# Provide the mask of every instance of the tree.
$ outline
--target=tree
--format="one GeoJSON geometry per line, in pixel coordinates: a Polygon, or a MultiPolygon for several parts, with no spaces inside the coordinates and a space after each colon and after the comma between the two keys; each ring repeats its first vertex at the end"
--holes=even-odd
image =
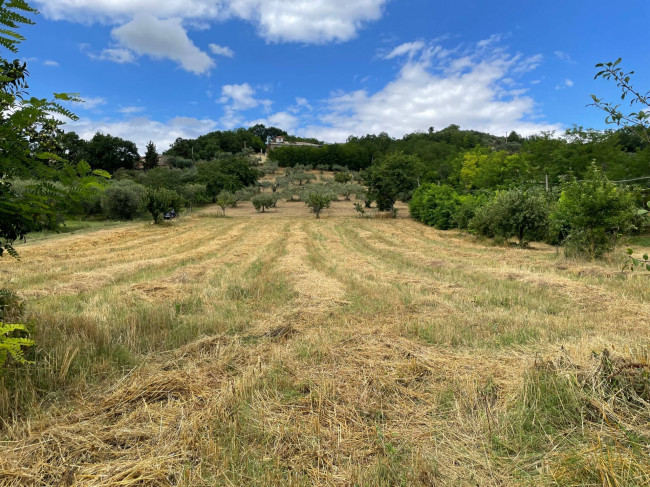
{"type": "MultiPolygon", "coordinates": [[[[54,100],[29,98],[26,92],[28,74],[26,63],[17,59],[12,62],[0,57],[0,256],[6,251],[17,257],[12,245],[15,240],[23,238],[28,232],[48,228],[56,228],[58,220],[55,210],[51,204],[51,200],[61,196],[56,188],[49,184],[40,184],[20,195],[16,194],[5,175],[16,167],[22,165],[27,167],[42,166],[44,161],[61,160],[56,154],[31,150],[47,147],[46,136],[56,133],[59,122],[53,122],[53,114],[76,121],[76,116],[61,105],[61,101],[79,100],[76,96],[68,94],[54,94],[54,100]],[[31,145],[30,140],[37,137],[40,144],[31,145]]],[[[18,53],[18,45],[25,38],[16,31],[22,25],[32,25],[33,21],[25,16],[37,12],[23,0],[0,0],[0,45],[14,54],[18,53]]]]}
{"type": "Polygon", "coordinates": [[[112,173],[121,168],[128,169],[133,169],[135,164],[139,159],[136,145],[133,142],[109,135],[105,135],[98,132],[86,146],[86,153],[87,159],[91,166],[96,169],[101,169],[112,173]]]}
{"type": "Polygon", "coordinates": [[[349,172],[336,172],[334,176],[334,181],[338,183],[345,184],[351,181],[353,177],[351,173],[349,172]]]}
{"type": "Polygon", "coordinates": [[[172,209],[175,209],[179,207],[181,200],[180,196],[174,191],[163,188],[149,188],[146,193],[145,198],[145,205],[147,209],[152,216],[155,224],[160,223],[160,217],[172,209]]]}
{"type": "Polygon", "coordinates": [[[253,205],[258,212],[265,212],[265,210],[274,206],[277,202],[276,196],[270,193],[263,193],[255,196],[250,199],[253,205]]]}
{"type": "Polygon", "coordinates": [[[193,207],[202,204],[207,203],[208,201],[205,184],[192,183],[184,185],[181,189],[181,194],[185,200],[186,204],[190,211],[192,211],[193,207]]]}
{"type": "Polygon", "coordinates": [[[146,151],[143,165],[145,170],[153,169],[158,166],[159,161],[159,157],[156,148],[155,144],[151,141],[146,145],[146,151]]]}
{"type": "Polygon", "coordinates": [[[549,206],[546,195],[542,190],[533,190],[518,189],[505,192],[498,192],[495,197],[486,204],[478,209],[475,216],[470,223],[470,228],[477,233],[489,237],[499,237],[505,239],[516,237],[520,246],[525,247],[531,240],[544,238],[549,224],[549,206]]]}
{"type": "Polygon", "coordinates": [[[215,202],[218,206],[222,208],[223,216],[225,216],[225,209],[235,205],[237,201],[234,195],[227,191],[221,191],[217,196],[215,202]]]}
{"type": "Polygon", "coordinates": [[[317,220],[320,218],[320,214],[323,209],[329,208],[331,203],[332,199],[331,195],[318,192],[310,192],[307,196],[305,202],[306,206],[308,206],[316,216],[317,220]]]}
{"type": "Polygon", "coordinates": [[[369,189],[369,197],[376,201],[380,211],[393,211],[395,202],[399,200],[407,201],[411,196],[413,191],[417,188],[424,169],[422,162],[417,156],[407,155],[401,152],[395,152],[378,159],[366,172],[364,178],[365,182],[369,189]]]}
{"type": "Polygon", "coordinates": [[[586,256],[592,259],[601,257],[614,248],[620,235],[632,230],[636,218],[637,208],[633,193],[608,180],[604,174],[594,164],[583,181],[573,180],[565,185],[555,210],[551,215],[554,232],[566,245],[567,254],[571,255],[586,256]]]}

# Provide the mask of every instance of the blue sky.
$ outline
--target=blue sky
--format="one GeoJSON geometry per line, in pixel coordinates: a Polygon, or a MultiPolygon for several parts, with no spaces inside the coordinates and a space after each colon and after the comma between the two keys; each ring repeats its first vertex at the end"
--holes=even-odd
{"type": "Polygon", "coordinates": [[[35,26],[22,28],[27,39],[19,54],[29,61],[31,94],[41,97],[61,91],[80,93],[86,103],[72,107],[82,120],[66,127],[89,139],[97,130],[135,141],[141,150],[149,139],[163,152],[177,137],[194,137],[212,131],[251,125],[258,122],[281,127],[295,134],[342,142],[350,135],[385,132],[394,137],[456,123],[462,127],[500,134],[513,130],[526,134],[547,130],[561,131],[575,124],[604,129],[603,114],[588,105],[592,93],[615,99],[616,88],[601,80],[593,80],[595,63],[623,57],[623,68],[636,71],[635,85],[650,90],[650,58],[646,34],[650,17],[650,1],[634,0],[619,3],[602,0],[493,1],[369,0],[31,0],[40,11],[35,26]]]}

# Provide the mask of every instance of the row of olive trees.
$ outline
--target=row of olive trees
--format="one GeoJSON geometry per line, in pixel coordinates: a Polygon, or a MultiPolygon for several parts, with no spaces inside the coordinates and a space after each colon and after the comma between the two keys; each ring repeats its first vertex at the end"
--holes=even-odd
{"type": "Polygon", "coordinates": [[[516,238],[520,246],[526,246],[531,240],[542,240],[552,244],[565,245],[566,255],[583,256],[598,258],[612,250],[621,236],[643,225],[643,217],[639,211],[639,199],[634,192],[610,181],[594,165],[584,180],[573,180],[565,184],[559,194],[545,191],[539,188],[521,188],[493,193],[460,194],[449,186],[425,185],[416,191],[410,203],[411,216],[422,222],[442,229],[455,228],[465,228],[476,234],[502,240],[516,238]]]}

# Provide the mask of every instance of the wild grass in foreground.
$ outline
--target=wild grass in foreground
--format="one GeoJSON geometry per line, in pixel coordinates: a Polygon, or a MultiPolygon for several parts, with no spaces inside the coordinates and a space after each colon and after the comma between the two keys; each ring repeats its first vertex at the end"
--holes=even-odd
{"type": "Polygon", "coordinates": [[[0,275],[28,301],[27,320],[35,324],[37,345],[32,366],[8,369],[2,378],[1,413],[5,419],[0,459],[0,485],[406,485],[648,485],[650,481],[650,385],[647,277],[640,273],[621,273],[617,263],[586,263],[562,259],[552,248],[534,244],[531,250],[485,246],[460,233],[439,231],[405,220],[265,218],[256,217],[202,218],[196,215],[164,227],[136,223],[22,246],[23,261],[0,260],[0,275]]]}

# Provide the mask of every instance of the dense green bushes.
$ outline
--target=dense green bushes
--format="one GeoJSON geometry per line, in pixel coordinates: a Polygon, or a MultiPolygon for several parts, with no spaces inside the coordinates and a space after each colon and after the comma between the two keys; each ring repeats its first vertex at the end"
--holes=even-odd
{"type": "Polygon", "coordinates": [[[119,220],[130,220],[143,211],[143,203],[146,191],[145,187],[130,180],[116,181],[106,188],[101,198],[101,208],[108,218],[119,220]]]}
{"type": "Polygon", "coordinates": [[[426,184],[416,190],[409,204],[411,216],[417,220],[440,229],[460,228],[467,229],[478,208],[485,204],[489,197],[485,194],[459,194],[451,186],[445,185],[426,184]]]}
{"type": "Polygon", "coordinates": [[[506,240],[513,237],[518,239],[519,245],[524,246],[531,240],[543,240],[546,236],[549,223],[549,202],[546,194],[539,190],[517,189],[505,192],[499,192],[485,204],[477,209],[475,216],[470,222],[469,229],[478,234],[493,238],[500,238],[506,240]]]}
{"type": "Polygon", "coordinates": [[[610,181],[593,165],[584,181],[572,180],[564,185],[558,199],[554,192],[546,192],[540,189],[520,188],[492,193],[460,193],[448,185],[425,184],[416,190],[409,204],[411,215],[414,219],[440,229],[465,228],[478,235],[503,240],[517,238],[519,245],[524,246],[532,240],[543,240],[554,245],[565,245],[567,255],[598,258],[614,248],[619,237],[633,230],[638,222],[638,202],[633,192],[610,181]]]}

